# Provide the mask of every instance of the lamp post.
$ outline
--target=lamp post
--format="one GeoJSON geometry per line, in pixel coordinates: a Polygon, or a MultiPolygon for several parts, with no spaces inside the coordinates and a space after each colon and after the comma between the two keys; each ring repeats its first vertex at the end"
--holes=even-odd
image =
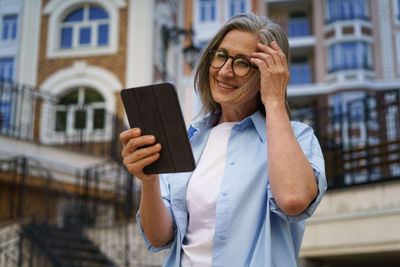
{"type": "Polygon", "coordinates": [[[180,28],[176,26],[170,27],[163,25],[161,30],[162,38],[163,49],[162,66],[162,78],[164,82],[168,79],[167,66],[167,53],[169,46],[170,42],[176,45],[180,44],[180,36],[190,36],[190,44],[186,47],[182,51],[187,61],[193,69],[198,54],[200,49],[194,46],[193,41],[193,37],[194,33],[191,27],[189,30],[180,28]]]}

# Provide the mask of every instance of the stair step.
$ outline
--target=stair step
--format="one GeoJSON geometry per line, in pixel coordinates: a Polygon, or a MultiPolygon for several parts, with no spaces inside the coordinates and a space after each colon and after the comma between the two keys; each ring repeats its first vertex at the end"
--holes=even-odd
{"type": "Polygon", "coordinates": [[[98,248],[94,245],[92,243],[86,242],[85,243],[81,242],[68,242],[57,240],[49,240],[45,242],[49,247],[57,249],[73,249],[77,250],[94,251],[98,251],[98,248]]]}
{"type": "Polygon", "coordinates": [[[24,227],[27,232],[44,247],[46,247],[47,251],[61,262],[62,262],[62,266],[69,267],[103,267],[116,266],[103,254],[102,254],[98,247],[91,242],[87,237],[85,237],[81,231],[51,227],[44,225],[35,225],[31,224],[24,227]]]}

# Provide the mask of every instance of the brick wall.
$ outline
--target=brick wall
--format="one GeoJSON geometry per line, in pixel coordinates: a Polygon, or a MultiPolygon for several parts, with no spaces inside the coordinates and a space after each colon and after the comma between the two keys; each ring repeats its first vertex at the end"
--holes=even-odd
{"type": "MultiPolygon", "coordinates": [[[[126,65],[126,51],[127,37],[128,5],[124,8],[119,10],[119,31],[118,50],[116,54],[82,57],[52,58],[47,58],[46,56],[49,15],[46,14],[42,15],[41,24],[38,73],[37,80],[39,86],[49,77],[56,72],[65,68],[72,66],[74,61],[81,60],[86,61],[88,65],[94,65],[106,69],[112,73],[120,80],[121,84],[125,85],[126,65]]],[[[42,8],[43,9],[50,0],[44,0],[42,8]]]]}

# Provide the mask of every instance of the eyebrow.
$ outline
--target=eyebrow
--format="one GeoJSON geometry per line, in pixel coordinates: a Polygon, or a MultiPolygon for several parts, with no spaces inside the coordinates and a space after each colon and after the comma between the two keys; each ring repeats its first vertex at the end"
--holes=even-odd
{"type": "MultiPolygon", "coordinates": [[[[236,58],[243,58],[249,60],[250,60],[251,56],[250,56],[243,54],[240,53],[235,56],[233,57],[236,58]]],[[[228,50],[224,48],[219,48],[216,50],[222,51],[227,54],[231,56],[228,52],[228,50]]]]}

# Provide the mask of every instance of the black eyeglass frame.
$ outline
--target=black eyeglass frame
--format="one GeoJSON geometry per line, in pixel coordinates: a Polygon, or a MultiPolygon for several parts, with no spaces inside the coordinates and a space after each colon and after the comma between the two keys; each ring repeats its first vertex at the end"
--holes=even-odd
{"type": "Polygon", "coordinates": [[[232,71],[235,75],[239,77],[243,77],[247,76],[250,72],[251,68],[258,70],[258,67],[252,64],[251,63],[248,59],[241,57],[234,57],[226,53],[225,51],[216,49],[213,49],[208,51],[210,64],[211,66],[212,67],[216,69],[220,69],[225,65],[229,58],[233,59],[232,60],[231,67],[232,71]],[[237,60],[238,59],[244,60],[248,61],[250,67],[248,72],[246,74],[242,75],[237,75],[233,68],[235,60],[237,60]],[[225,54],[226,58],[225,62],[219,67],[216,67],[211,64],[211,63],[216,52],[222,52],[225,54]]]}

